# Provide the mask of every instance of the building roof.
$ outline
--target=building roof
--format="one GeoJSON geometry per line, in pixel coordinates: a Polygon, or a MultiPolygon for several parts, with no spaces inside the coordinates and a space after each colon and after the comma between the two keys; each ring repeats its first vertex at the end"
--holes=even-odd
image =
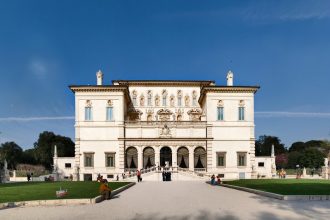
{"type": "Polygon", "coordinates": [[[138,86],[147,86],[145,85],[152,86],[201,86],[199,87],[206,86],[211,86],[215,85],[215,81],[213,80],[113,80],[112,83],[114,85],[119,85],[138,86]]]}
{"type": "Polygon", "coordinates": [[[201,104],[201,102],[204,98],[206,94],[206,93],[210,92],[211,93],[253,93],[255,94],[260,87],[261,86],[204,86],[201,90],[199,100],[198,100],[201,104]]]}

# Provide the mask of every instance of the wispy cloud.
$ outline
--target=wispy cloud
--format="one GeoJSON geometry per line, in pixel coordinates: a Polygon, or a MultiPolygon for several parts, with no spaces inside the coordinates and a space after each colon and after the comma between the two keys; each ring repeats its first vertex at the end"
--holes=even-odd
{"type": "Polygon", "coordinates": [[[330,118],[330,113],[318,112],[286,112],[268,111],[262,111],[260,112],[255,112],[255,116],[260,118],[264,118],[283,117],[292,117],[309,118],[330,118]]]}
{"type": "Polygon", "coordinates": [[[52,117],[12,117],[0,118],[0,122],[21,122],[38,121],[57,120],[73,120],[76,118],[73,116],[56,116],[52,117]]]}
{"type": "Polygon", "coordinates": [[[312,1],[308,0],[303,1],[276,1],[276,3],[267,1],[257,5],[253,5],[245,9],[243,13],[244,18],[249,21],[254,21],[262,23],[265,23],[279,21],[294,21],[316,19],[321,19],[330,18],[330,1],[326,0],[314,0],[312,1]]]}
{"type": "Polygon", "coordinates": [[[29,63],[29,65],[30,71],[38,78],[42,78],[46,76],[47,74],[47,70],[46,63],[45,63],[40,60],[34,60],[29,63]]]}

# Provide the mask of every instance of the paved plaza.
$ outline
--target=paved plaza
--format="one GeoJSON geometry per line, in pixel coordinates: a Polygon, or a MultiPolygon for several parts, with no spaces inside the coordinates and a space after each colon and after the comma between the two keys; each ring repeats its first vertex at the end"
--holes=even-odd
{"type": "Polygon", "coordinates": [[[108,219],[161,220],[180,219],[178,220],[199,219],[275,219],[328,219],[330,214],[330,201],[282,201],[222,187],[208,185],[201,181],[174,181],[170,182],[152,181],[145,181],[132,187],[116,196],[111,200],[93,205],[61,206],[53,207],[34,207],[12,208],[0,210],[0,220],[23,219],[77,219],[81,220],[86,219],[108,219]]]}

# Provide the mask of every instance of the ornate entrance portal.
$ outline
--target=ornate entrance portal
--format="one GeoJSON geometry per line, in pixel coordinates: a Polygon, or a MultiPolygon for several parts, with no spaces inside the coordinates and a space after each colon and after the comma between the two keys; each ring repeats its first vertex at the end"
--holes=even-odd
{"type": "Polygon", "coordinates": [[[138,153],[136,148],[134,147],[130,147],[126,150],[126,154],[125,161],[126,159],[125,168],[131,169],[135,169],[137,168],[138,160],[138,153]]]}
{"type": "Polygon", "coordinates": [[[194,152],[194,168],[201,169],[205,169],[206,167],[206,153],[205,149],[201,147],[197,147],[194,152]]]}
{"type": "Polygon", "coordinates": [[[148,168],[154,166],[155,164],[155,154],[154,149],[150,147],[146,147],[143,151],[143,166],[144,168],[148,168]]]}
{"type": "Polygon", "coordinates": [[[185,147],[181,147],[178,149],[177,156],[177,161],[178,167],[183,168],[189,168],[189,152],[187,148],[185,147]]]}
{"type": "Polygon", "coordinates": [[[167,161],[169,166],[172,166],[172,151],[169,147],[165,146],[166,147],[161,148],[160,153],[160,166],[164,166],[168,165],[167,164],[166,165],[167,161]]]}

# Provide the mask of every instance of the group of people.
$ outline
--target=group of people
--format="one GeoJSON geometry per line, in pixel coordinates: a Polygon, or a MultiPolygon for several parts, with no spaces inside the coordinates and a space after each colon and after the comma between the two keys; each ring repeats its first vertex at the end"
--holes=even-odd
{"type": "Polygon", "coordinates": [[[167,172],[163,171],[162,173],[162,177],[163,181],[171,181],[171,172],[167,172]]]}
{"type": "Polygon", "coordinates": [[[278,176],[279,174],[279,178],[284,179],[282,178],[286,178],[286,172],[283,168],[279,171],[278,176]]]}
{"type": "Polygon", "coordinates": [[[211,185],[218,185],[222,184],[221,177],[220,179],[220,175],[219,174],[216,178],[215,176],[214,173],[211,177],[211,185]]]}

